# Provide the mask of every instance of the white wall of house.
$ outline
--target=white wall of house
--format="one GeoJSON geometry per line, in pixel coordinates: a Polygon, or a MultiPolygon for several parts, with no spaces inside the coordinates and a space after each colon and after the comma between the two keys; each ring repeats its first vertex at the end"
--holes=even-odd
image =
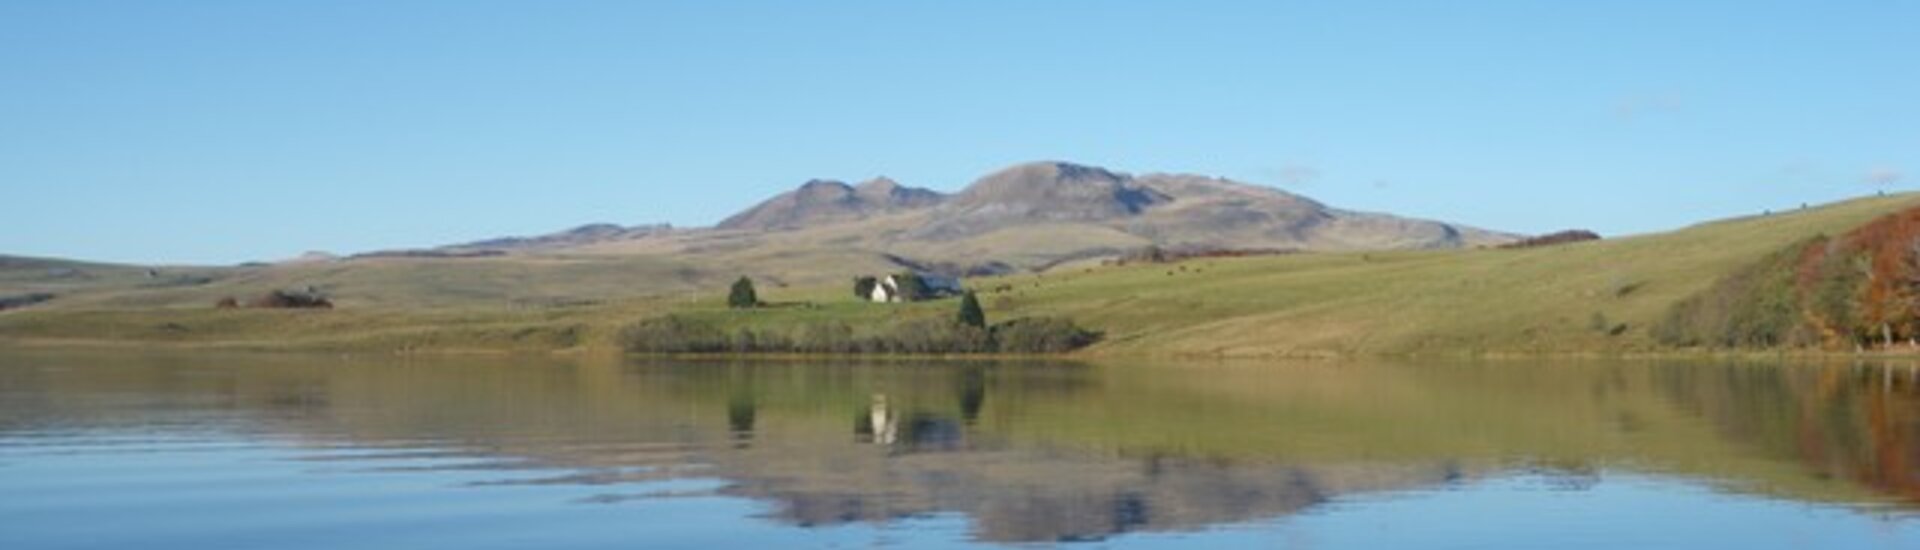
{"type": "MultiPolygon", "coordinates": [[[[876,282],[868,297],[869,301],[891,303],[902,302],[899,278],[895,275],[887,275],[876,282]]],[[[937,294],[941,293],[958,294],[965,291],[957,279],[928,275],[922,275],[921,280],[926,287],[937,294]]]]}

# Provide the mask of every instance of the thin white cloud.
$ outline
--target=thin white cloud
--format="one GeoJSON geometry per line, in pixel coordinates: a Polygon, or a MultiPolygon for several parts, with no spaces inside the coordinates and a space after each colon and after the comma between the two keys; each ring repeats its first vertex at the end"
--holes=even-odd
{"type": "Polygon", "coordinates": [[[1310,166],[1295,164],[1289,164],[1281,167],[1277,172],[1276,177],[1284,186],[1298,186],[1310,183],[1318,179],[1321,175],[1319,170],[1310,166]]]}
{"type": "Polygon", "coordinates": [[[1897,169],[1890,167],[1878,167],[1869,171],[1865,178],[1866,182],[1873,185],[1882,186],[1886,186],[1895,184],[1899,182],[1904,178],[1904,174],[1897,169]]]}

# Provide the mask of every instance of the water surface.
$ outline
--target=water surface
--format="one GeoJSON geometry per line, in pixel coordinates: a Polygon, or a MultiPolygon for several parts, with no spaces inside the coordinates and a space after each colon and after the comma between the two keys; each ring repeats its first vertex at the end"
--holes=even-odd
{"type": "Polygon", "coordinates": [[[1920,396],[1913,366],[1641,363],[1338,364],[769,363],[258,355],[0,352],[0,548],[154,548],[898,546],[1053,543],[1147,546],[1248,545],[1287,548],[1700,548],[1920,548],[1920,396]]]}

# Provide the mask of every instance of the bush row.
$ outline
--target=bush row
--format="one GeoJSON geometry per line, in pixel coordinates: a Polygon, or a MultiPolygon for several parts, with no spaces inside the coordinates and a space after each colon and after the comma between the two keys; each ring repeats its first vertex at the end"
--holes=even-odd
{"type": "Polygon", "coordinates": [[[1096,342],[1100,336],[1066,319],[1045,317],[1019,318],[980,329],[946,318],[923,318],[893,324],[872,331],[856,331],[847,323],[835,321],[815,322],[788,328],[723,328],[706,321],[678,315],[643,320],[624,329],[619,338],[629,352],[646,353],[809,353],[832,354],[961,354],[984,353],[1061,353],[1081,348],[1096,342]]]}

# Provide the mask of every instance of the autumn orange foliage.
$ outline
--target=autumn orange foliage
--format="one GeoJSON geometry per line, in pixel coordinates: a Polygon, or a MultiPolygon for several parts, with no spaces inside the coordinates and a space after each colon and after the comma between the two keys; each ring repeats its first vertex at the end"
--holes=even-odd
{"type": "Polygon", "coordinates": [[[1904,341],[1920,336],[1920,324],[1916,324],[1915,305],[1919,304],[1920,264],[1920,208],[1912,208],[1876,219],[1837,238],[1815,240],[1802,251],[1796,274],[1797,289],[1803,304],[1819,303],[1822,284],[1840,284],[1850,287],[1833,290],[1848,292],[1850,316],[1840,317],[1832,309],[1811,308],[1809,318],[1831,347],[1851,340],[1870,344],[1888,338],[1904,341]]]}
{"type": "Polygon", "coordinates": [[[1819,236],[1783,249],[1725,277],[1697,295],[1676,303],[1665,320],[1655,326],[1655,335],[1664,343],[1678,346],[1747,347],[1814,346],[1839,350],[1911,343],[1920,339],[1920,208],[1912,208],[1881,217],[1836,237],[1819,236]]]}

